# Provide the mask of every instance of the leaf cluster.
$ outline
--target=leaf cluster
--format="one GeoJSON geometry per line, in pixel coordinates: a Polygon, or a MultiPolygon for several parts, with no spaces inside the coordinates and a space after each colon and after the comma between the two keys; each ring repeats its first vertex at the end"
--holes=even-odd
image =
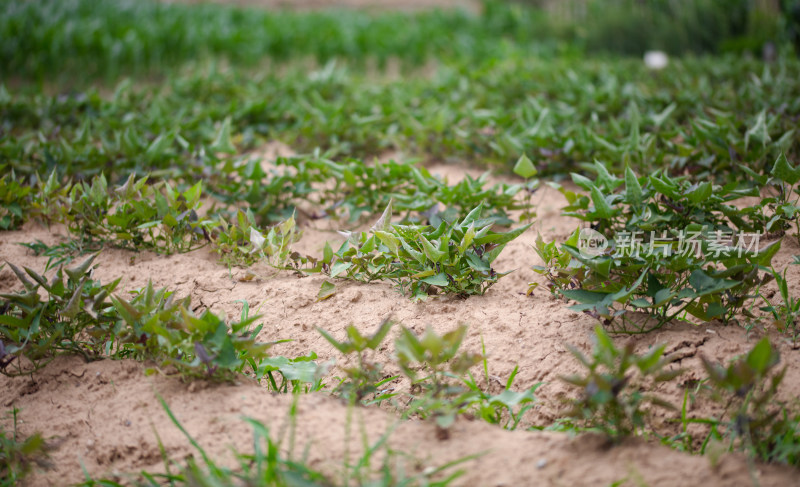
{"type": "Polygon", "coordinates": [[[342,369],[346,376],[334,389],[332,393],[337,394],[354,403],[362,403],[367,397],[372,396],[370,402],[380,402],[394,395],[385,393],[377,394],[381,385],[397,377],[383,377],[383,364],[376,362],[372,356],[378,350],[394,323],[387,318],[371,336],[363,336],[353,324],[349,325],[346,329],[347,338],[341,341],[337,340],[323,329],[317,328],[319,333],[344,356],[356,354],[356,363],[342,369]]]}
{"type": "Polygon", "coordinates": [[[297,261],[301,259],[291,249],[291,245],[300,240],[303,231],[297,229],[294,216],[265,230],[260,230],[256,223],[253,213],[249,211],[237,211],[234,221],[230,223],[223,218],[219,218],[219,226],[212,233],[212,247],[220,256],[220,262],[229,266],[235,266],[247,267],[258,261],[264,259],[275,268],[286,268],[289,261],[297,261]]]}
{"type": "Polygon", "coordinates": [[[347,340],[339,341],[323,330],[318,331],[343,355],[356,354],[358,364],[344,369],[346,376],[334,390],[352,401],[369,404],[391,400],[405,415],[434,419],[442,432],[451,426],[458,415],[476,416],[492,424],[499,424],[508,429],[515,429],[524,415],[533,405],[535,398],[533,394],[540,384],[520,392],[512,390],[518,367],[512,372],[502,392],[494,395],[488,391],[490,384],[485,355],[459,351],[467,330],[464,324],[440,336],[429,326],[420,337],[408,328],[403,326],[394,342],[395,348],[394,363],[411,382],[411,389],[406,393],[391,392],[391,388],[381,391],[380,387],[398,378],[384,373],[385,365],[367,356],[366,351],[377,352],[394,323],[387,318],[373,335],[365,337],[351,324],[347,329],[347,340]],[[469,370],[483,360],[486,384],[482,387],[469,370]]]}
{"type": "Polygon", "coordinates": [[[199,317],[192,312],[189,298],[175,299],[174,293],[164,288],[156,290],[149,281],[147,286],[135,292],[129,300],[115,294],[110,298],[119,317],[111,350],[111,357],[130,357],[139,360],[155,360],[160,368],[173,366],[184,376],[227,377],[233,372],[241,374],[248,365],[255,370],[261,360],[267,357],[267,351],[272,344],[256,342],[256,336],[262,327],[253,325],[261,316],[249,316],[244,312],[241,320],[228,323],[222,318],[206,310],[199,317]]]}
{"type": "Polygon", "coordinates": [[[796,341],[798,337],[798,320],[800,320],[800,299],[792,295],[789,290],[789,285],[786,276],[787,269],[782,273],[771,267],[770,272],[776,283],[781,301],[774,304],[767,298],[763,292],[759,293],[760,298],[763,299],[766,305],[760,308],[763,311],[769,312],[773,318],[773,322],[778,330],[788,335],[792,341],[796,341]]]}
{"type": "Polygon", "coordinates": [[[20,357],[24,357],[36,370],[44,365],[58,353],[79,354],[88,359],[99,358],[105,351],[115,317],[112,311],[107,308],[107,298],[117,287],[119,279],[106,285],[91,279],[91,267],[96,254],[69,268],[60,267],[50,279],[27,267],[21,269],[11,263],[7,263],[24,287],[21,292],[0,294],[0,356],[0,372],[7,375],[30,373],[28,364],[21,363],[20,357]]]}
{"type": "Polygon", "coordinates": [[[588,196],[561,189],[570,203],[564,213],[592,223],[592,229],[576,230],[560,248],[538,239],[535,249],[546,265],[533,268],[546,277],[552,290],[579,302],[573,309],[589,313],[605,324],[620,322],[624,331],[654,329],[685,313],[704,321],[716,319],[731,320],[739,312],[743,312],[746,301],[768,278],[758,272],[768,265],[780,246],[780,240],[761,247],[760,239],[764,221],[762,209],[758,206],[740,210],[726,203],[754,192],[737,188],[735,184],[719,187],[709,182],[692,184],[658,173],[640,179],[628,168],[624,180],[611,175],[601,164],[595,163],[598,175],[596,182],[573,173],[575,183],[590,192],[588,196]],[[629,311],[646,313],[656,323],[634,323],[624,315],[629,311]],[[587,251],[585,246],[587,237],[603,239],[605,247],[587,251]]]}
{"type": "Polygon", "coordinates": [[[560,378],[565,382],[581,389],[581,395],[571,401],[570,417],[588,427],[598,429],[611,438],[617,440],[643,430],[649,408],[656,407],[674,410],[673,406],[656,395],[644,391],[650,390],[655,384],[672,380],[683,372],[680,368],[668,368],[672,360],[664,355],[665,345],[654,347],[643,355],[635,355],[631,341],[621,348],[616,346],[602,327],[596,326],[595,331],[595,345],[591,356],[587,357],[574,346],[568,345],[568,349],[584,368],[582,373],[560,378]]]}
{"type": "Polygon", "coordinates": [[[72,233],[88,248],[107,245],[134,250],[145,249],[167,254],[190,251],[205,245],[209,239],[208,232],[209,222],[198,217],[202,187],[200,182],[185,191],[176,190],[169,183],[164,181],[149,185],[147,178],[136,179],[132,174],[123,185],[110,190],[103,174],[92,180],[91,184],[84,182],[73,185],[62,207],[62,219],[72,233]]]}
{"type": "Polygon", "coordinates": [[[489,172],[475,178],[468,175],[453,186],[433,176],[423,167],[418,167],[412,162],[379,161],[369,164],[357,159],[348,158],[339,162],[332,160],[328,154],[321,154],[317,151],[312,156],[279,158],[275,162],[275,167],[266,172],[255,159],[239,165],[229,162],[225,163],[222,173],[229,177],[214,186],[222,201],[234,204],[245,204],[259,222],[271,222],[287,218],[287,212],[300,211],[306,202],[320,209],[308,216],[312,218],[330,217],[356,223],[365,215],[371,215],[392,201],[395,209],[403,213],[403,221],[429,223],[436,226],[445,218],[462,218],[473,208],[482,202],[488,215],[499,224],[506,225],[513,223],[507,212],[521,208],[515,197],[523,186],[498,183],[487,187],[489,172]]]}
{"type": "Polygon", "coordinates": [[[760,185],[766,188],[774,188],[778,194],[767,196],[761,199],[760,206],[764,207],[770,217],[765,226],[767,231],[781,234],[790,229],[793,224],[796,230],[795,236],[800,242],[800,188],[797,184],[800,180],[800,167],[793,166],[788,160],[785,154],[781,153],[774,163],[769,173],[759,174],[743,166],[743,170],[760,185]]]}
{"type": "Polygon", "coordinates": [[[41,433],[35,433],[23,439],[17,430],[18,411],[15,407],[12,411],[13,421],[13,431],[7,431],[0,427],[0,487],[12,487],[19,484],[30,471],[34,465],[44,469],[52,466],[48,460],[48,453],[51,448],[44,439],[41,433]]]}
{"type": "Polygon", "coordinates": [[[528,229],[531,224],[503,233],[491,231],[492,220],[481,220],[482,206],[476,207],[460,221],[444,221],[437,227],[417,225],[391,224],[392,206],[391,201],[382,216],[369,232],[352,232],[335,254],[327,244],[323,256],[323,263],[328,266],[329,276],[366,282],[377,280],[388,280],[394,282],[401,291],[414,299],[424,299],[428,296],[442,293],[463,296],[482,294],[508,272],[498,272],[493,269],[492,263],[507,244],[528,229]]]}
{"type": "Polygon", "coordinates": [[[0,172],[4,173],[0,180],[0,230],[13,230],[20,226],[25,220],[25,213],[29,208],[29,195],[33,189],[29,186],[23,185],[17,179],[12,169],[9,173],[5,173],[5,165],[0,164],[0,172]]]}
{"type": "MultiPolygon", "coordinates": [[[[240,153],[255,150],[268,141],[283,140],[299,151],[323,150],[336,157],[400,150],[441,160],[457,158],[509,170],[519,155],[527,150],[532,164],[543,174],[561,174],[574,170],[592,171],[585,161],[613,161],[615,171],[622,171],[626,164],[645,172],[664,167],[669,174],[690,175],[694,181],[728,181],[743,173],[739,165],[744,160],[757,174],[767,171],[780,152],[795,158],[798,148],[793,119],[800,111],[798,99],[800,63],[786,58],[770,68],[751,60],[732,58],[676,61],[670,76],[648,76],[638,60],[608,60],[601,63],[580,59],[555,59],[530,64],[528,55],[495,50],[478,64],[445,65],[437,77],[375,83],[373,77],[350,71],[345,64],[330,64],[310,75],[295,63],[280,74],[257,76],[246,70],[200,66],[172,76],[157,85],[142,86],[130,80],[117,81],[110,95],[93,88],[61,96],[46,95],[35,89],[0,90],[0,121],[13,129],[0,142],[0,160],[25,179],[40,171],[85,180],[104,172],[109,181],[123,180],[130,174],[148,174],[191,183],[203,179],[209,193],[232,172],[226,160],[232,147],[240,153]]],[[[291,209],[270,222],[289,217],[291,209]]],[[[247,165],[239,159],[230,166],[247,165]]]]}
{"type": "Polygon", "coordinates": [[[198,316],[192,310],[189,297],[177,299],[173,291],[153,288],[152,281],[126,299],[115,292],[120,280],[104,285],[90,277],[96,253],[77,265],[67,268],[60,266],[50,280],[27,267],[21,268],[7,263],[25,288],[21,292],[0,294],[0,372],[6,375],[26,374],[43,366],[58,354],[79,354],[88,359],[111,358],[115,359],[130,358],[155,361],[158,368],[174,368],[184,377],[230,379],[237,373],[248,373],[258,380],[265,379],[274,390],[286,390],[310,384],[318,389],[323,369],[314,362],[316,355],[291,359],[269,356],[268,349],[277,342],[258,342],[257,336],[263,325],[254,325],[261,316],[249,316],[249,307],[245,302],[240,320],[229,322],[207,310],[198,316]]]}
{"type": "Polygon", "coordinates": [[[776,398],[778,391],[788,368],[775,369],[780,362],[780,354],[765,336],[746,354],[730,362],[727,367],[713,362],[701,356],[702,361],[709,378],[708,384],[714,397],[725,405],[725,410],[721,418],[710,420],[711,429],[703,445],[703,449],[711,439],[728,442],[728,449],[742,449],[762,461],[786,463],[797,465],[800,460],[800,432],[797,414],[791,413],[786,404],[776,398]]]}

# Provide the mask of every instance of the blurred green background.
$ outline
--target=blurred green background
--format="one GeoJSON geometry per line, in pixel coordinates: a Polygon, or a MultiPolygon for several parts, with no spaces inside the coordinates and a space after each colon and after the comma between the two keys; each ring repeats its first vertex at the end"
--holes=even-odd
{"type": "MultiPolygon", "coordinates": [[[[736,53],[758,57],[775,52],[800,52],[800,0],[521,0],[513,2],[489,0],[476,4],[442,0],[444,8],[408,11],[400,8],[408,2],[365,2],[382,9],[342,9],[330,2],[330,8],[299,12],[289,8],[262,8],[210,3],[163,3],[150,0],[31,0],[0,2],[0,69],[3,79],[51,79],[54,74],[75,77],[104,76],[112,78],[119,74],[160,72],[183,62],[214,55],[239,64],[257,64],[267,59],[278,62],[306,57],[323,63],[331,59],[344,59],[356,65],[372,62],[383,68],[391,58],[416,67],[430,60],[478,62],[488,58],[501,58],[513,53],[542,56],[586,55],[641,56],[646,50],[659,49],[674,55],[736,53]]],[[[414,6],[440,5],[429,0],[414,6]]]]}

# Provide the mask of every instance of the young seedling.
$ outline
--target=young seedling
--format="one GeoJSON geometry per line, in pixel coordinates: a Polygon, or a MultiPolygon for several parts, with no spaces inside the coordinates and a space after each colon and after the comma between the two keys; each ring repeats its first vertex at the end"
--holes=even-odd
{"type": "Polygon", "coordinates": [[[20,269],[11,263],[7,263],[24,287],[21,292],[0,294],[0,339],[4,343],[3,347],[0,373],[11,375],[25,374],[42,367],[59,353],[79,354],[88,360],[99,358],[105,351],[106,343],[113,334],[114,315],[108,308],[107,298],[117,287],[119,279],[105,286],[90,277],[95,254],[76,265],[66,268],[60,266],[50,280],[29,268],[20,269]],[[14,372],[8,367],[13,364],[17,367],[14,372]]]}
{"type": "Polygon", "coordinates": [[[31,205],[29,196],[32,191],[32,187],[23,185],[17,180],[12,168],[10,174],[6,174],[6,164],[0,164],[0,173],[4,173],[0,180],[0,230],[12,230],[18,228],[25,220],[25,213],[29,211],[31,205]]]}
{"type": "Polygon", "coordinates": [[[218,229],[212,233],[212,244],[222,263],[231,266],[235,265],[243,267],[249,266],[260,260],[264,260],[271,266],[277,269],[298,269],[309,262],[309,257],[303,257],[292,251],[291,246],[301,238],[302,231],[298,230],[293,216],[272,226],[265,231],[258,229],[253,213],[249,211],[237,211],[235,223],[229,223],[224,219],[220,219],[218,229]]]}
{"type": "Polygon", "coordinates": [[[643,355],[635,355],[631,342],[619,349],[600,325],[594,329],[596,341],[592,355],[588,358],[574,346],[567,345],[568,349],[585,369],[584,373],[561,377],[564,382],[581,389],[580,396],[572,400],[568,415],[583,426],[599,430],[615,441],[636,434],[644,428],[648,407],[658,407],[675,411],[674,406],[654,394],[643,392],[651,389],[655,384],[672,380],[683,372],[680,368],[667,368],[672,359],[664,356],[665,345],[655,347],[643,355]]]}
{"type": "Polygon", "coordinates": [[[533,268],[548,279],[551,290],[579,302],[571,308],[589,314],[606,325],[616,324],[619,331],[640,333],[655,329],[676,318],[689,316],[704,321],[719,319],[725,322],[733,321],[766,278],[758,271],[769,264],[780,247],[780,240],[759,248],[757,236],[762,223],[760,210],[751,208],[751,212],[735,210],[727,202],[753,192],[730,185],[723,188],[715,187],[710,183],[691,184],[670,178],[658,172],[646,178],[639,178],[628,168],[624,180],[611,175],[601,164],[596,163],[597,181],[573,173],[574,183],[590,192],[590,196],[576,194],[561,188],[569,203],[564,213],[591,223],[592,228],[577,229],[560,249],[540,241],[535,247],[546,266],[533,268]],[[645,312],[651,320],[630,320],[626,312],[645,312]],[[604,245],[586,245],[597,240],[604,245]]]}
{"type": "Polygon", "coordinates": [[[74,240],[68,240],[68,241],[52,245],[48,245],[38,239],[34,242],[28,243],[20,243],[18,244],[31,250],[35,256],[44,256],[49,257],[44,269],[45,273],[54,268],[64,265],[70,264],[76,256],[86,254],[80,247],[80,243],[74,240]]]}
{"type": "Polygon", "coordinates": [[[184,376],[226,379],[231,379],[234,373],[242,373],[248,365],[254,373],[264,359],[268,358],[267,350],[275,343],[256,342],[256,337],[262,326],[251,327],[261,316],[248,316],[245,306],[241,320],[229,324],[222,318],[208,311],[197,317],[191,310],[189,298],[175,299],[174,293],[164,288],[156,290],[150,281],[147,286],[135,292],[129,301],[115,294],[110,298],[119,317],[113,348],[113,356],[155,360],[161,369],[172,365],[184,376]]]}
{"type": "Polygon", "coordinates": [[[788,334],[793,343],[798,339],[798,320],[800,320],[800,299],[791,295],[787,278],[786,273],[788,269],[784,269],[783,274],[772,267],[770,271],[777,284],[782,303],[773,305],[766,297],[763,292],[759,292],[760,297],[765,301],[767,305],[759,309],[768,312],[773,316],[773,321],[777,329],[782,332],[788,334]]]}
{"type": "Polygon", "coordinates": [[[52,445],[48,445],[40,433],[33,434],[22,440],[17,429],[19,409],[13,408],[11,412],[13,419],[13,431],[6,431],[0,427],[0,487],[10,487],[19,485],[34,466],[44,469],[49,469],[53,466],[48,457],[48,453],[52,449],[52,445]]]}
{"type": "MultiPolygon", "coordinates": [[[[763,185],[775,186],[778,190],[778,195],[761,199],[761,205],[769,209],[773,215],[766,224],[766,231],[781,233],[789,229],[793,223],[796,230],[795,236],[800,240],[800,188],[797,184],[800,180],[800,167],[795,167],[789,162],[784,153],[781,153],[774,163],[770,172],[770,177],[754,174],[756,180],[763,185]]],[[[743,167],[746,172],[753,173],[751,169],[743,167]]]]}
{"type": "Polygon", "coordinates": [[[372,336],[363,336],[354,325],[349,325],[346,330],[347,340],[339,341],[321,328],[317,328],[318,332],[341,353],[346,356],[355,354],[357,363],[343,369],[346,376],[333,390],[333,394],[341,394],[344,398],[353,403],[362,403],[371,395],[376,395],[370,401],[371,403],[380,402],[393,396],[393,394],[377,394],[380,386],[397,378],[395,377],[385,377],[383,371],[383,364],[376,362],[367,355],[373,354],[378,350],[394,323],[391,319],[386,318],[372,336]]]}
{"type": "Polygon", "coordinates": [[[787,367],[776,370],[781,358],[778,351],[765,336],[745,355],[732,361],[727,367],[714,363],[700,356],[709,378],[709,383],[713,396],[725,405],[725,411],[721,419],[709,418],[711,429],[701,448],[702,453],[712,439],[718,442],[727,441],[727,450],[741,449],[749,453],[750,458],[757,458],[763,461],[776,461],[797,464],[800,460],[800,420],[795,413],[791,413],[785,404],[777,399],[778,390],[786,374],[787,367]]]}
{"type": "Polygon", "coordinates": [[[492,263],[507,244],[528,229],[530,224],[505,233],[491,232],[492,223],[480,219],[482,206],[475,208],[461,221],[448,223],[443,221],[438,227],[391,224],[392,208],[391,202],[370,232],[347,233],[348,238],[336,253],[326,252],[322,263],[328,267],[329,276],[367,282],[378,280],[393,281],[404,294],[408,293],[414,299],[424,299],[429,296],[441,293],[463,296],[482,294],[508,272],[498,272],[493,269],[492,263]]]}
{"type": "Polygon", "coordinates": [[[525,186],[526,197],[525,210],[521,218],[521,221],[531,221],[536,214],[531,205],[531,197],[533,193],[538,186],[538,180],[530,179],[538,173],[538,172],[533,164],[527,156],[524,153],[518,160],[513,169],[513,172],[524,179],[525,179],[525,186]]]}

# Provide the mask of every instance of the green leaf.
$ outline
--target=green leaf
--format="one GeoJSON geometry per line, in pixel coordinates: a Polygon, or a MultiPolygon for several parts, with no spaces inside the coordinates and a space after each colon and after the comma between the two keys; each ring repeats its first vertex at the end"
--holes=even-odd
{"type": "Polygon", "coordinates": [[[767,130],[766,117],[766,108],[757,114],[756,122],[747,131],[745,135],[745,148],[749,148],[749,142],[751,138],[761,143],[762,147],[772,140],[767,130]]]}
{"type": "Polygon", "coordinates": [[[441,287],[447,286],[449,282],[446,274],[443,272],[432,276],[426,277],[420,280],[428,284],[429,284],[441,287]]]}
{"type": "Polygon", "coordinates": [[[503,405],[510,409],[520,404],[531,402],[535,399],[531,390],[516,392],[509,390],[504,390],[503,392],[490,398],[490,403],[503,405]]]}
{"type": "Polygon", "coordinates": [[[532,223],[530,223],[516,229],[503,233],[493,233],[485,236],[481,236],[479,231],[474,239],[474,243],[478,245],[489,243],[496,245],[503,245],[515,239],[531,227],[532,223]]]}
{"type": "Polygon", "coordinates": [[[171,143],[171,137],[161,134],[153,141],[146,151],[145,156],[147,159],[152,160],[160,156],[164,153],[171,143]]]}
{"type": "MultiPolygon", "coordinates": [[[[22,283],[27,290],[33,290],[37,286],[27,278],[24,272],[15,265],[10,262],[6,261],[6,263],[12,270],[17,277],[22,283]]],[[[26,270],[30,274],[34,271],[29,271],[26,267],[26,270]]],[[[37,281],[41,283],[42,282],[34,277],[37,281]]]]}
{"type": "Polygon", "coordinates": [[[772,259],[780,249],[782,240],[778,240],[774,242],[759,250],[755,258],[755,263],[764,267],[770,267],[772,259]]]}
{"type": "Polygon", "coordinates": [[[654,113],[650,116],[654,124],[657,128],[661,126],[664,122],[672,113],[677,107],[677,104],[673,102],[665,108],[662,112],[658,113],[654,113]]]}
{"type": "Polygon", "coordinates": [[[420,264],[426,264],[426,259],[424,254],[412,248],[405,240],[401,240],[401,244],[406,252],[407,252],[420,264]]]}
{"type": "Polygon", "coordinates": [[[237,151],[231,139],[231,118],[227,117],[223,122],[214,140],[209,148],[212,152],[221,153],[235,154],[237,151]]]}
{"type": "Polygon", "coordinates": [[[491,270],[490,264],[485,261],[480,257],[478,257],[474,252],[470,252],[466,254],[468,265],[474,270],[481,272],[487,272],[491,270]]]}
{"type": "Polygon", "coordinates": [[[92,263],[98,254],[92,254],[92,255],[79,264],[65,269],[66,273],[72,281],[76,282],[80,281],[83,276],[87,273],[92,263]]]}
{"type": "Polygon", "coordinates": [[[231,340],[230,336],[227,335],[227,329],[225,329],[226,334],[224,339],[222,342],[222,346],[218,355],[214,358],[214,363],[220,367],[227,369],[233,369],[238,366],[241,362],[231,340]]]}
{"type": "Polygon", "coordinates": [[[317,377],[318,369],[318,365],[312,361],[297,361],[295,360],[279,366],[279,371],[287,380],[294,381],[298,381],[304,383],[314,383],[317,377]]]}
{"type": "Polygon", "coordinates": [[[793,185],[800,181],[800,167],[792,167],[789,163],[784,153],[781,153],[776,160],[771,171],[772,176],[790,185],[793,185]]]}
{"type": "Polygon", "coordinates": [[[647,353],[639,358],[637,362],[637,366],[642,372],[646,374],[656,367],[659,363],[663,355],[666,345],[661,345],[657,347],[654,347],[647,353]]]}
{"type": "Polygon", "coordinates": [[[605,219],[611,219],[615,214],[615,212],[608,203],[600,190],[596,186],[592,185],[591,188],[591,197],[594,207],[594,213],[598,218],[605,219]]]}
{"type": "Polygon", "coordinates": [[[321,285],[320,289],[317,296],[317,301],[322,301],[328,299],[333,296],[336,292],[335,284],[328,281],[324,280],[321,285]]]}
{"type": "Polygon", "coordinates": [[[482,203],[470,211],[460,224],[462,228],[474,223],[480,216],[483,210],[483,205],[482,203]]]}
{"type": "Polygon", "coordinates": [[[679,199],[679,195],[677,192],[677,185],[673,182],[667,178],[660,178],[652,174],[649,178],[651,185],[660,193],[674,200],[679,199]]]}
{"type": "Polygon", "coordinates": [[[595,334],[597,338],[597,347],[599,350],[613,353],[616,352],[616,348],[613,343],[613,342],[603,327],[599,325],[595,325],[595,334]]]}
{"type": "Polygon", "coordinates": [[[663,288],[656,292],[653,298],[653,307],[657,308],[662,306],[672,300],[677,294],[677,292],[675,292],[670,288],[663,288]]]}
{"type": "Polygon", "coordinates": [[[169,227],[173,228],[177,227],[179,223],[172,213],[168,213],[164,215],[163,222],[163,223],[169,227]]]}
{"type": "Polygon", "coordinates": [[[333,346],[343,354],[348,354],[356,349],[353,346],[349,341],[345,341],[339,342],[331,335],[326,331],[321,328],[317,327],[317,331],[333,346]]]}
{"type": "Polygon", "coordinates": [[[117,312],[118,312],[129,326],[134,326],[139,319],[141,318],[142,314],[137,308],[122,298],[117,296],[112,296],[111,299],[117,312]]]}
{"type": "Polygon", "coordinates": [[[585,190],[589,191],[595,184],[588,178],[577,173],[570,173],[571,178],[575,184],[585,190]]]}
{"type": "Polygon", "coordinates": [[[380,344],[384,339],[390,330],[394,323],[391,319],[385,319],[381,324],[379,328],[372,337],[368,338],[367,347],[371,349],[376,350],[380,344]]]}
{"type": "Polygon", "coordinates": [[[373,231],[389,232],[391,228],[391,222],[393,201],[394,200],[390,199],[380,218],[376,222],[371,228],[372,232],[373,231]]]}
{"type": "Polygon", "coordinates": [[[75,318],[80,310],[80,302],[82,295],[83,288],[86,280],[81,280],[78,286],[75,290],[72,296],[66,306],[61,312],[61,315],[70,319],[75,318]]]}
{"type": "Polygon", "coordinates": [[[473,223],[472,225],[471,223],[465,232],[461,242],[458,246],[458,250],[460,254],[464,254],[469,247],[472,243],[476,235],[473,223]]]}
{"type": "Polygon", "coordinates": [[[391,252],[396,255],[399,255],[399,250],[401,246],[401,240],[394,235],[390,233],[378,230],[375,230],[374,233],[381,242],[388,247],[391,252]]]}
{"type": "Polygon", "coordinates": [[[441,251],[430,242],[424,235],[420,235],[420,240],[425,254],[432,262],[437,263],[441,262],[446,256],[446,252],[441,251]]]}
{"type": "Polygon", "coordinates": [[[633,206],[638,206],[642,204],[642,188],[635,174],[628,165],[625,172],[625,182],[626,186],[625,195],[625,202],[633,206]]]}
{"type": "Polygon", "coordinates": [[[524,153],[518,160],[513,168],[513,172],[523,178],[528,179],[536,175],[538,171],[530,160],[524,153]]]}
{"type": "Polygon", "coordinates": [[[349,340],[354,346],[356,350],[361,351],[365,349],[367,345],[367,340],[360,332],[357,327],[351,324],[346,328],[346,332],[348,336],[349,340]]]}
{"type": "Polygon", "coordinates": [[[716,279],[711,277],[701,269],[697,269],[692,272],[689,278],[689,284],[695,289],[697,297],[717,293],[735,286],[740,283],[736,281],[721,279],[716,279]]]}
{"type": "Polygon", "coordinates": [[[183,195],[186,201],[186,206],[191,209],[195,208],[201,196],[202,192],[202,179],[194,185],[183,193],[183,195]]]}
{"type": "Polygon", "coordinates": [[[763,376],[771,366],[775,365],[779,359],[777,352],[773,353],[773,349],[767,337],[762,338],[746,356],[746,361],[749,366],[759,374],[763,376]]]}
{"type": "Polygon", "coordinates": [[[601,186],[608,191],[613,191],[620,185],[622,181],[615,176],[611,175],[607,169],[603,164],[598,161],[594,161],[594,167],[597,173],[597,182],[601,186]]]}
{"type": "Polygon", "coordinates": [[[695,185],[692,185],[685,195],[690,201],[696,205],[700,204],[707,200],[712,194],[713,189],[711,183],[706,181],[695,185]]]}
{"type": "MultiPolygon", "coordinates": [[[[756,182],[758,186],[764,186],[768,182],[769,176],[767,175],[759,174],[749,167],[743,164],[737,164],[738,167],[755,182],[756,182]]],[[[778,179],[782,179],[780,177],[776,176],[778,179]]],[[[773,170],[774,172],[774,165],[773,170]]],[[[772,175],[775,176],[775,174],[772,175]]]]}
{"type": "Polygon", "coordinates": [[[338,261],[331,266],[330,273],[330,277],[335,277],[351,268],[352,262],[338,261]]]}

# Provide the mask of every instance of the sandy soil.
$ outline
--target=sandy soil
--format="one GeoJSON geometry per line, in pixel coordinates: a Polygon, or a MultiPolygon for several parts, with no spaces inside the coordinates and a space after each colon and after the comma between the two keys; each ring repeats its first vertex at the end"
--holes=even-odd
{"type": "MultiPolygon", "coordinates": [[[[594,319],[572,312],[542,288],[526,297],[527,283],[540,278],[528,268],[540,261],[531,247],[539,231],[545,238],[565,239],[578,222],[559,215],[564,198],[546,186],[534,196],[539,216],[534,228],[507,246],[497,261],[498,270],[518,269],[489,290],[485,296],[413,303],[388,285],[337,282],[337,294],[324,302],[315,301],[323,276],[299,277],[287,272],[274,276],[265,268],[254,269],[262,277],[246,283],[239,279],[248,271],[222,267],[209,249],[168,257],[110,249],[100,255],[94,277],[106,282],[122,275],[122,289],[136,289],[152,281],[191,296],[193,305],[238,317],[243,299],[265,316],[262,340],[292,339],[274,348],[274,353],[293,357],[315,351],[322,361],[341,357],[314,329],[319,326],[340,337],[348,323],[370,332],[388,315],[419,332],[429,325],[442,333],[464,322],[471,326],[462,348],[479,353],[482,339],[487,349],[493,391],[499,392],[515,365],[520,365],[515,387],[526,388],[543,381],[537,392],[537,406],[526,417],[523,426],[546,425],[558,418],[565,398],[575,393],[558,380],[558,376],[578,372],[578,365],[565,348],[566,342],[590,352],[594,319]]],[[[160,393],[192,435],[213,455],[229,457],[231,445],[245,452],[251,447],[251,433],[242,416],[257,418],[284,439],[289,434],[288,413],[292,397],[273,394],[244,378],[236,385],[185,383],[173,376],[145,376],[143,364],[124,361],[85,362],[75,357],[57,359],[36,376],[0,379],[2,409],[21,408],[21,433],[40,431],[61,443],[52,456],[55,470],[35,473],[30,485],[64,484],[83,480],[82,465],[92,476],[163,469],[155,430],[172,458],[179,459],[193,451],[187,441],[169,420],[155,397],[160,393]]],[[[394,412],[375,408],[356,408],[348,434],[346,405],[322,392],[300,397],[293,455],[300,455],[307,448],[311,466],[336,476],[344,460],[359,457],[362,428],[372,443],[394,425],[389,443],[392,449],[410,454],[408,469],[432,467],[469,455],[485,453],[461,466],[466,472],[456,485],[605,485],[625,479],[624,485],[751,485],[751,478],[742,455],[726,455],[714,466],[707,457],[694,457],[636,438],[611,448],[601,438],[519,430],[511,433],[481,422],[459,419],[446,440],[438,439],[434,425],[418,421],[399,423],[394,412]]],[[[688,370],[681,381],[704,378],[699,356],[724,362],[748,350],[763,333],[771,333],[789,369],[780,395],[786,400],[800,396],[800,354],[772,331],[751,330],[715,323],[699,326],[678,322],[645,336],[615,338],[621,343],[631,340],[640,352],[655,344],[668,343],[667,352],[680,354],[678,365],[688,370]]],[[[0,259],[43,270],[46,261],[16,243],[40,239],[50,244],[63,238],[63,229],[46,229],[32,222],[21,231],[0,233],[0,259]]],[[[335,221],[305,222],[305,235],[298,245],[300,252],[319,254],[325,241],[340,241],[335,221]]],[[[780,466],[757,466],[760,485],[796,485],[797,472],[780,466]]],[[[784,268],[800,250],[794,238],[787,238],[774,263],[784,268]]],[[[689,405],[690,416],[718,414],[718,406],[701,396],[689,405]]],[[[673,415],[659,412],[652,420],[655,428],[672,435],[679,431],[673,415]]],[[[681,404],[684,389],[676,382],[657,391],[674,404],[681,404]]],[[[453,181],[470,169],[450,165],[431,168],[453,181]]],[[[0,293],[18,288],[10,269],[0,270],[0,293]]],[[[790,280],[797,283],[799,266],[790,266],[790,280]]],[[[388,364],[393,347],[389,346],[379,356],[388,364]]],[[[390,387],[402,388],[408,385],[398,381],[390,387]]]]}

